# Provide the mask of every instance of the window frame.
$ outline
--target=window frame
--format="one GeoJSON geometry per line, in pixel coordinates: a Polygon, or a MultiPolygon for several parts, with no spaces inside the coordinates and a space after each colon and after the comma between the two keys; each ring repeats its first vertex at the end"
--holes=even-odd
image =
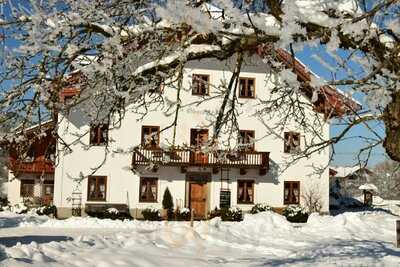
{"type": "Polygon", "coordinates": [[[301,134],[298,132],[290,131],[288,132],[284,132],[284,139],[283,137],[284,143],[284,153],[291,154],[296,153],[300,151],[301,151],[301,134]],[[290,138],[294,138],[292,137],[296,136],[298,137],[298,146],[294,147],[294,148],[292,147],[288,144],[287,143],[289,140],[290,136],[293,136],[290,138]],[[288,139],[287,137],[288,135],[288,139]]]}
{"type": "Polygon", "coordinates": [[[296,205],[300,204],[300,181],[284,181],[284,185],[283,198],[284,205],[296,205]],[[292,195],[294,195],[294,191],[291,195],[291,191],[293,191],[293,185],[296,184],[297,186],[298,192],[297,196],[297,200],[293,202],[292,195]],[[285,193],[286,185],[289,185],[289,190],[288,197],[289,195],[289,200],[286,200],[285,197],[285,193]]]}
{"type": "Polygon", "coordinates": [[[256,90],[256,79],[252,77],[239,77],[239,91],[238,89],[239,98],[244,98],[253,99],[255,98],[256,90]],[[248,81],[251,80],[253,81],[253,96],[249,96],[249,91],[248,81]],[[244,80],[245,80],[245,95],[241,95],[241,89],[240,91],[241,81],[244,80]]]}
{"type": "MultiPolygon", "coordinates": [[[[245,140],[249,133],[253,135],[252,136],[251,139],[252,137],[255,141],[255,130],[249,130],[239,129],[239,140],[238,140],[239,142],[241,138],[242,140],[242,132],[245,136],[244,137],[245,140]]],[[[238,144],[242,146],[244,151],[255,151],[255,143],[254,141],[251,145],[244,146],[245,143],[242,143],[238,142],[238,144]]],[[[250,142],[248,143],[250,144],[250,142]]]]}
{"type": "Polygon", "coordinates": [[[94,176],[90,176],[88,177],[87,190],[87,201],[98,201],[105,202],[107,197],[107,176],[101,176],[98,175],[94,176]],[[104,197],[102,198],[94,197],[96,198],[91,198],[90,195],[90,190],[91,180],[95,179],[95,191],[97,196],[100,191],[98,191],[99,187],[99,181],[100,179],[104,179],[104,183],[105,187],[104,192],[104,197]]]}
{"type": "Polygon", "coordinates": [[[89,144],[92,146],[105,146],[108,144],[109,138],[109,124],[107,123],[100,123],[98,124],[91,124],[90,127],[89,140],[89,144]],[[103,131],[107,132],[106,133],[106,136],[104,142],[101,142],[101,136],[103,135],[103,131]],[[95,138],[96,136],[93,135],[93,130],[95,130],[96,131],[97,138],[95,138]],[[98,139],[94,141],[93,142],[94,139],[98,139]]]}
{"type": "Polygon", "coordinates": [[[237,180],[237,204],[254,204],[255,202],[255,180],[254,180],[241,179],[237,180]],[[247,193],[247,183],[248,183],[251,182],[252,186],[251,185],[252,191],[252,201],[240,201],[239,198],[239,189],[240,183],[244,183],[244,188],[243,186],[244,194],[244,199],[246,199],[247,193]]]}
{"type": "MultiPolygon", "coordinates": [[[[160,140],[160,126],[150,125],[142,125],[141,132],[141,145],[146,148],[159,148],[160,140]],[[157,144],[153,145],[151,143],[146,145],[144,135],[144,130],[145,128],[149,128],[149,129],[153,128],[157,128],[157,144]]],[[[151,133],[152,135],[152,130],[151,133]]]]}
{"type": "Polygon", "coordinates": [[[210,87],[210,75],[208,74],[203,74],[195,73],[197,74],[192,74],[192,82],[191,87],[192,95],[201,96],[207,96],[209,95],[210,87]],[[207,78],[205,86],[206,86],[206,92],[204,93],[197,92],[194,90],[195,86],[195,81],[196,83],[201,81],[204,82],[204,80],[202,79],[196,79],[196,77],[201,77],[202,75],[203,79],[205,77],[207,78]]]}
{"type": "MultiPolygon", "coordinates": [[[[139,203],[158,203],[158,186],[159,188],[158,181],[159,179],[156,177],[140,177],[139,184],[139,203]],[[147,181],[152,180],[154,183],[156,190],[154,199],[143,199],[141,192],[142,186],[145,181],[146,183],[146,187],[150,185],[150,191],[151,189],[152,183],[147,181]]],[[[146,192],[147,195],[148,192],[146,192]]],[[[149,195],[145,196],[148,197],[148,196],[149,195]]],[[[147,191],[147,189],[145,190],[147,191]]]]}
{"type": "Polygon", "coordinates": [[[35,180],[33,179],[21,179],[20,182],[20,197],[24,198],[33,197],[34,197],[35,194],[34,193],[35,180]],[[29,194],[30,195],[23,194],[23,191],[24,185],[31,185],[32,187],[31,192],[32,190],[31,195],[29,194]]]}
{"type": "Polygon", "coordinates": [[[42,195],[45,196],[54,196],[54,181],[44,181],[42,187],[42,195]],[[46,194],[46,187],[47,187],[50,186],[52,187],[52,193],[50,194],[46,194]]]}

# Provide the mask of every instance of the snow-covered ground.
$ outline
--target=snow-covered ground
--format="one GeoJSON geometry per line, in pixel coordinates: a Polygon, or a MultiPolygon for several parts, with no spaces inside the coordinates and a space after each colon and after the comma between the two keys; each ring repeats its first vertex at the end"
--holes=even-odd
{"type": "Polygon", "coordinates": [[[113,266],[269,266],[273,265],[298,266],[400,266],[400,250],[394,246],[395,236],[395,221],[400,218],[384,212],[362,212],[346,213],[336,216],[326,216],[312,215],[307,224],[301,225],[290,224],[282,216],[269,212],[246,216],[244,221],[239,223],[222,222],[217,218],[207,222],[196,222],[192,229],[187,222],[159,222],[99,220],[94,218],[72,218],[65,220],[56,220],[40,216],[18,215],[8,212],[0,212],[0,262],[0,266],[94,266],[98,267],[113,266]]]}

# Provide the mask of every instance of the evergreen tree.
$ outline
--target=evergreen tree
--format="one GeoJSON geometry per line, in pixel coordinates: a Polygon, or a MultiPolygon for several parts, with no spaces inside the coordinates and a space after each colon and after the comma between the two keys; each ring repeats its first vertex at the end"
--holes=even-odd
{"type": "Polygon", "coordinates": [[[164,192],[162,204],[163,208],[167,210],[168,219],[171,219],[173,216],[173,201],[172,196],[168,188],[169,187],[167,187],[164,192]]]}

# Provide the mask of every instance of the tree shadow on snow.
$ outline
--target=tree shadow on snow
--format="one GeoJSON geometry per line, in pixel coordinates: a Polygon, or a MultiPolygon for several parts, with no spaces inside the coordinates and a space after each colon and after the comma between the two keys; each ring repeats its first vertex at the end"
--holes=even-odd
{"type": "Polygon", "coordinates": [[[360,259],[370,259],[376,262],[378,262],[385,257],[388,256],[400,257],[400,250],[395,248],[393,243],[367,240],[353,240],[349,241],[343,240],[338,240],[337,242],[318,246],[318,248],[309,247],[310,256],[303,252],[297,257],[295,256],[290,258],[276,259],[272,259],[263,261],[257,266],[267,266],[303,264],[311,265],[319,263],[332,264],[338,264],[338,261],[344,260],[351,264],[350,261],[354,261],[355,264],[360,259]]]}
{"type": "Polygon", "coordinates": [[[16,245],[19,241],[22,244],[29,244],[34,241],[35,242],[39,244],[44,243],[48,243],[53,241],[57,242],[64,241],[69,241],[73,240],[73,238],[68,236],[53,236],[33,235],[28,235],[24,236],[18,236],[4,237],[0,237],[0,244],[1,244],[7,247],[11,247],[16,245]]]}
{"type": "Polygon", "coordinates": [[[0,217],[0,228],[7,228],[16,227],[20,225],[21,223],[26,222],[34,222],[32,223],[39,222],[37,223],[44,221],[44,219],[33,216],[21,216],[19,217],[0,217]]]}
{"type": "Polygon", "coordinates": [[[360,212],[371,211],[375,212],[377,211],[386,213],[391,215],[398,216],[398,215],[391,212],[390,210],[377,207],[373,207],[363,206],[363,207],[345,208],[335,209],[331,209],[330,211],[330,215],[334,216],[339,215],[346,212],[360,212]]]}

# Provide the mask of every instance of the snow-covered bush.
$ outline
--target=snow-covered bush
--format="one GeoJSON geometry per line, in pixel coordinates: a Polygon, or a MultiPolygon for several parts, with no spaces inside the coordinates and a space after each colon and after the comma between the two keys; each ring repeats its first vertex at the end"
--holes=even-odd
{"type": "Polygon", "coordinates": [[[42,206],[37,209],[36,212],[39,215],[45,215],[49,216],[50,215],[56,217],[57,211],[57,210],[56,206],[52,205],[45,205],[47,206],[42,206]]]}
{"type": "Polygon", "coordinates": [[[221,210],[216,207],[208,213],[208,219],[212,219],[216,217],[221,217],[221,210]]]}
{"type": "Polygon", "coordinates": [[[111,207],[107,209],[106,209],[103,215],[103,218],[107,219],[106,218],[114,220],[118,219],[122,220],[127,219],[131,219],[131,218],[130,214],[125,213],[127,212],[122,212],[115,208],[111,207]]]}
{"type": "Polygon", "coordinates": [[[109,208],[105,211],[110,214],[115,214],[115,215],[119,214],[119,213],[118,209],[114,208],[109,208]]]}
{"type": "Polygon", "coordinates": [[[175,214],[176,220],[181,221],[189,221],[191,216],[191,213],[189,209],[187,208],[180,208],[182,209],[177,209],[175,212],[175,214]]]}
{"type": "Polygon", "coordinates": [[[271,211],[273,209],[270,206],[264,203],[256,203],[258,204],[254,205],[250,211],[251,214],[255,214],[261,212],[267,211],[271,211]]]}
{"type": "Polygon", "coordinates": [[[241,221],[243,218],[243,214],[242,210],[238,207],[232,207],[228,209],[222,209],[221,212],[221,219],[224,221],[241,221]]]}
{"type": "Polygon", "coordinates": [[[11,212],[17,213],[20,214],[27,213],[28,211],[28,207],[23,203],[19,203],[15,204],[15,205],[11,207],[11,212]]]}
{"type": "Polygon", "coordinates": [[[110,219],[114,220],[119,219],[119,220],[132,219],[131,215],[126,211],[121,211],[114,207],[108,207],[110,208],[106,208],[99,210],[92,211],[90,210],[85,211],[89,216],[94,217],[101,219],[110,219]]]}
{"type": "Polygon", "coordinates": [[[284,209],[283,214],[286,218],[287,220],[291,222],[295,222],[302,223],[307,222],[308,217],[308,213],[304,210],[304,208],[298,205],[289,205],[284,209]]]}
{"type": "Polygon", "coordinates": [[[222,221],[241,221],[243,218],[243,211],[238,207],[232,207],[228,208],[218,209],[216,208],[209,213],[209,219],[211,219],[217,217],[221,217],[222,221]]]}
{"type": "Polygon", "coordinates": [[[146,220],[153,221],[158,221],[162,219],[160,211],[156,208],[152,207],[150,207],[142,210],[142,214],[144,219],[146,220]]]}

